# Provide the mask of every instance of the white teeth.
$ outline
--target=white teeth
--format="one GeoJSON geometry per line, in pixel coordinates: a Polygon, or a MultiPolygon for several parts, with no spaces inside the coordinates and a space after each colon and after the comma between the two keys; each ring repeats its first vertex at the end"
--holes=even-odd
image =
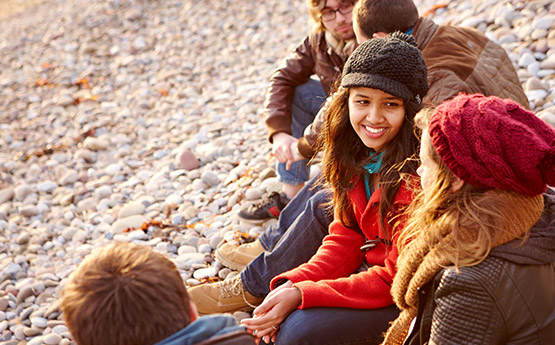
{"type": "Polygon", "coordinates": [[[384,129],[386,128],[381,128],[377,129],[367,126],[364,126],[366,130],[370,132],[371,133],[380,133],[386,130],[384,129]]]}

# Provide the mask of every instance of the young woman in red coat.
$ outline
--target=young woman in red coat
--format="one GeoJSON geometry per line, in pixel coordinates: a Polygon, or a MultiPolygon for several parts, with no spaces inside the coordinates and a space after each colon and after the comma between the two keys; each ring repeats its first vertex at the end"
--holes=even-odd
{"type": "Polygon", "coordinates": [[[277,344],[371,344],[380,342],[389,322],[398,315],[390,294],[397,257],[396,238],[402,223],[402,213],[412,199],[411,184],[416,174],[418,140],[413,131],[414,116],[422,108],[421,101],[428,90],[426,65],[412,37],[401,33],[396,33],[384,38],[378,38],[365,42],[354,51],[344,67],[340,86],[330,106],[323,140],[324,154],[323,171],[326,181],[334,191],[333,203],[335,220],[330,226],[328,235],[317,252],[309,262],[275,277],[271,283],[272,291],[255,311],[253,317],[242,321],[263,342],[273,341],[277,344]],[[401,179],[402,175],[408,175],[408,179],[401,179]]]}

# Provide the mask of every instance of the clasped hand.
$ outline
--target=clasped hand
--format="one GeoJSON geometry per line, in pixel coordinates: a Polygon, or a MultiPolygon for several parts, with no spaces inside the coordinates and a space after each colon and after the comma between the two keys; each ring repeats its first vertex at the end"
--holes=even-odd
{"type": "Polygon", "coordinates": [[[254,310],[252,318],[242,320],[241,323],[247,327],[251,331],[254,336],[261,338],[267,343],[274,341],[279,329],[279,325],[295,310],[300,303],[302,299],[301,293],[298,289],[293,287],[292,281],[288,281],[269,293],[262,303],[254,310]]]}
{"type": "Polygon", "coordinates": [[[288,134],[283,132],[279,132],[272,136],[273,144],[273,152],[277,160],[281,163],[286,163],[286,169],[289,170],[292,163],[305,159],[300,153],[297,146],[298,139],[288,134]]]}

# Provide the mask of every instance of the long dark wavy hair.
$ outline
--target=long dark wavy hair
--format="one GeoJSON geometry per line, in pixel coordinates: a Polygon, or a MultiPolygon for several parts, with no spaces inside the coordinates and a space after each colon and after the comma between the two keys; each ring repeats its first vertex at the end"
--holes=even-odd
{"type": "MultiPolygon", "coordinates": [[[[348,104],[350,88],[340,87],[334,96],[327,110],[327,116],[324,128],[319,139],[320,148],[324,150],[323,163],[323,176],[325,183],[332,187],[334,192],[332,203],[335,208],[335,216],[339,218],[344,225],[350,228],[359,229],[356,221],[348,194],[363,177],[366,172],[363,166],[371,161],[374,150],[366,147],[353,128],[350,121],[348,104]]],[[[402,176],[408,174],[415,175],[418,164],[417,156],[419,145],[417,134],[414,130],[414,115],[424,106],[412,101],[404,100],[405,117],[401,129],[392,141],[388,143],[382,158],[382,163],[379,173],[379,182],[382,189],[379,206],[379,213],[380,223],[390,241],[392,236],[388,232],[386,224],[392,225],[390,218],[395,195],[401,183],[402,176]]]]}

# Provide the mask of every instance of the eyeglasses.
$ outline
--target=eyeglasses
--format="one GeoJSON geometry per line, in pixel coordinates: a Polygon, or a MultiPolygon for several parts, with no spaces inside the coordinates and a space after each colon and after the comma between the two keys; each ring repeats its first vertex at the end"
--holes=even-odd
{"type": "Polygon", "coordinates": [[[324,21],[331,21],[335,19],[336,17],[336,12],[340,12],[342,15],[346,15],[352,12],[354,6],[353,3],[348,3],[344,5],[335,10],[329,9],[325,10],[320,14],[320,18],[324,21]]]}

